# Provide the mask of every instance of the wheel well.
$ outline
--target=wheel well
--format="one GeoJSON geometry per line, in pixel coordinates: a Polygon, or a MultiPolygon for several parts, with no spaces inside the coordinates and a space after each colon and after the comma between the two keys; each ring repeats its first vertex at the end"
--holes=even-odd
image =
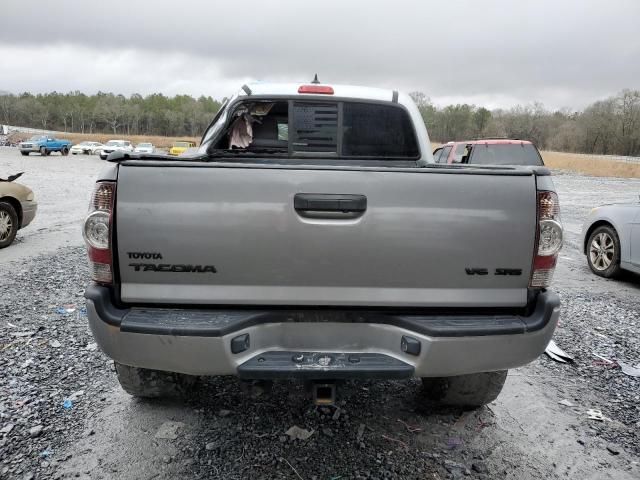
{"type": "Polygon", "coordinates": [[[616,231],[615,227],[609,222],[605,220],[600,220],[593,223],[588,229],[584,238],[583,248],[583,252],[586,256],[587,250],[587,246],[589,238],[594,230],[602,226],[606,226],[611,228],[616,231]]]}
{"type": "Polygon", "coordinates": [[[15,209],[18,216],[18,227],[21,229],[23,216],[22,207],[19,201],[13,197],[7,197],[9,196],[5,197],[0,197],[0,202],[5,202],[11,204],[14,208],[15,209]]]}

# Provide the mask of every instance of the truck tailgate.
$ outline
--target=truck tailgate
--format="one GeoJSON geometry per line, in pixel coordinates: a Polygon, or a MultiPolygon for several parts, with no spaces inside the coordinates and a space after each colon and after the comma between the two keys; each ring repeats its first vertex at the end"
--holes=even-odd
{"type": "Polygon", "coordinates": [[[536,176],[517,170],[510,174],[441,173],[430,169],[396,170],[392,169],[282,168],[211,164],[164,165],[157,163],[144,166],[141,162],[119,166],[116,215],[117,255],[122,301],[142,304],[325,305],[411,307],[518,307],[526,305],[536,228],[536,176]],[[332,207],[330,198],[345,202],[347,211],[353,205],[355,212],[342,212],[332,207]]]}

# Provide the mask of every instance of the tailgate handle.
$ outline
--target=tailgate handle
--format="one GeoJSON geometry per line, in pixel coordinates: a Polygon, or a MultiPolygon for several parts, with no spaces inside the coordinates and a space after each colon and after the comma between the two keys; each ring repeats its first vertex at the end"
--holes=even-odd
{"type": "Polygon", "coordinates": [[[347,214],[353,216],[353,214],[362,214],[366,211],[367,205],[367,198],[365,195],[349,194],[329,194],[307,193],[299,193],[294,196],[294,207],[297,212],[301,214],[312,212],[329,212],[333,214],[347,214]]]}

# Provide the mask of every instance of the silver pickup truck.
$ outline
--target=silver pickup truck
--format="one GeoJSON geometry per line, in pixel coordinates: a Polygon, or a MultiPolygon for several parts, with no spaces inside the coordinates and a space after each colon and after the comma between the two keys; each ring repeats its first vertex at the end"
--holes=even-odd
{"type": "Polygon", "coordinates": [[[549,172],[546,168],[434,164],[429,139],[420,114],[409,96],[395,91],[347,86],[260,83],[244,87],[222,107],[205,133],[198,151],[183,157],[115,153],[109,156],[110,166],[99,176],[83,230],[93,279],[85,294],[90,326],[101,349],[114,360],[119,381],[129,394],[146,397],[168,395],[191,387],[198,376],[234,375],[249,383],[298,378],[308,384],[318,405],[334,402],[337,383],[350,379],[401,379],[421,376],[427,402],[475,407],[494,400],[504,384],[507,369],[524,365],[542,353],[553,335],[559,314],[559,297],[548,289],[563,240],[558,201],[549,172]]]}

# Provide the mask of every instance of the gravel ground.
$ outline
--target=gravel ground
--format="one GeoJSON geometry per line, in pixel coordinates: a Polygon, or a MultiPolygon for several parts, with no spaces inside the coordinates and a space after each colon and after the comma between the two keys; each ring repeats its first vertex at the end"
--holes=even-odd
{"type": "Polygon", "coordinates": [[[628,376],[601,359],[619,360],[631,365],[640,365],[640,276],[627,272],[618,280],[603,279],[592,274],[583,255],[581,231],[583,221],[594,206],[608,203],[637,201],[640,191],[640,180],[622,179],[607,179],[570,175],[556,175],[554,180],[559,193],[566,238],[553,288],[561,295],[563,311],[561,323],[555,334],[556,343],[577,359],[573,365],[562,365],[547,359],[543,365],[565,385],[570,384],[576,387],[576,399],[583,404],[586,399],[593,399],[594,404],[583,406],[601,409],[604,415],[629,428],[610,430],[594,425],[604,437],[622,444],[640,456],[640,378],[628,376]]]}
{"type": "Polygon", "coordinates": [[[628,376],[613,364],[604,361],[596,355],[613,360],[620,360],[632,365],[640,363],[640,299],[637,294],[623,302],[613,296],[605,297],[586,292],[577,293],[560,289],[564,321],[556,332],[554,340],[576,359],[573,365],[561,364],[545,359],[542,365],[544,371],[551,373],[554,379],[551,384],[567,390],[568,398],[583,412],[590,408],[599,409],[610,421],[592,424],[592,428],[602,437],[623,447],[636,455],[640,455],[640,378],[628,376]]]}
{"type": "Polygon", "coordinates": [[[84,251],[79,246],[59,251],[56,255],[39,257],[25,262],[7,272],[0,270],[0,370],[4,373],[0,377],[0,423],[4,434],[0,442],[0,476],[15,478],[36,468],[44,473],[52,469],[51,462],[59,448],[82,431],[85,418],[114,383],[106,366],[106,358],[97,349],[87,325],[82,295],[88,272],[84,251]],[[70,408],[63,407],[65,400],[71,400],[70,408]]]}
{"type": "Polygon", "coordinates": [[[422,405],[419,382],[351,382],[341,387],[339,408],[312,407],[301,385],[280,383],[258,397],[243,391],[235,378],[208,379],[185,401],[142,401],[130,398],[117,386],[110,362],[94,346],[82,306],[82,292],[87,281],[87,267],[78,225],[86,209],[90,180],[104,164],[92,157],[15,158],[14,150],[0,149],[0,173],[27,170],[23,181],[34,188],[42,206],[37,222],[18,234],[18,244],[0,252],[0,424],[0,478],[225,478],[347,479],[364,478],[497,478],[514,479],[563,478],[586,479],[640,479],[639,380],[601,363],[594,355],[640,364],[640,281],[632,274],[617,282],[591,275],[578,248],[581,222],[593,205],[635,198],[640,190],[640,180],[601,180],[567,174],[556,176],[568,238],[554,282],[563,300],[562,322],[555,339],[561,347],[576,357],[575,364],[558,364],[544,356],[528,366],[511,372],[502,395],[491,405],[473,412],[428,410],[422,405]],[[314,433],[306,440],[292,440],[284,433],[293,425],[314,433]],[[64,221],[50,220],[62,198],[71,212],[63,213],[64,221]],[[586,409],[599,408],[606,418],[603,422],[587,419],[586,409]],[[64,400],[71,400],[71,408],[65,409],[64,400]],[[573,406],[558,404],[567,399],[573,406]]]}

